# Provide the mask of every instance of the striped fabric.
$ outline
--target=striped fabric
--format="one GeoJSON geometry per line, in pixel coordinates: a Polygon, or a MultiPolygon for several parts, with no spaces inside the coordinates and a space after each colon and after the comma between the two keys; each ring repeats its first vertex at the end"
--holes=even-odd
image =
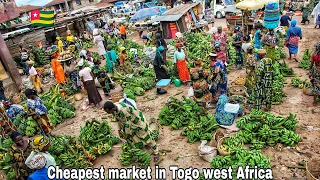
{"type": "Polygon", "coordinates": [[[34,26],[51,27],[54,25],[54,11],[48,11],[32,10],[30,14],[31,25],[34,26]]]}

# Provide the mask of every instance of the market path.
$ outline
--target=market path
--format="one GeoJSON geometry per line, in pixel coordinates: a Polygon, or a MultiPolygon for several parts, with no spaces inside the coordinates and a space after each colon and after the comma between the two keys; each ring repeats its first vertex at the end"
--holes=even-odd
{"type": "MultiPolygon", "coordinates": [[[[301,160],[307,160],[312,157],[320,157],[320,145],[319,143],[320,131],[308,131],[306,126],[320,127],[320,106],[312,107],[312,97],[304,95],[301,89],[295,88],[290,85],[291,78],[286,78],[287,85],[284,89],[287,96],[282,104],[273,106],[271,112],[282,115],[288,115],[290,112],[296,114],[299,121],[297,133],[301,134],[302,140],[296,147],[286,148],[288,147],[268,147],[263,150],[264,154],[269,155],[271,160],[271,164],[273,171],[274,179],[306,179],[306,175],[305,170],[287,168],[287,166],[296,166],[301,160]]],[[[187,143],[187,138],[180,136],[180,131],[177,130],[173,131],[168,127],[165,126],[160,129],[160,135],[161,139],[158,142],[160,148],[173,151],[166,154],[160,166],[166,168],[168,177],[172,175],[169,170],[169,165],[176,165],[182,168],[187,168],[191,166],[195,168],[200,168],[210,167],[210,164],[199,158],[198,151],[199,142],[192,144],[187,143]]],[[[183,95],[187,95],[188,87],[183,86],[178,88],[171,85],[167,94],[160,96],[156,95],[155,89],[149,91],[143,96],[137,97],[137,102],[138,108],[144,113],[147,118],[157,117],[160,110],[168,100],[170,96],[175,96],[179,98],[183,95]]],[[[89,109],[85,111],[80,110],[83,102],[76,102],[77,112],[77,116],[57,126],[53,133],[60,134],[79,135],[80,127],[84,125],[86,120],[95,119],[107,118],[113,129],[115,134],[117,131],[117,124],[111,121],[111,116],[107,115],[103,110],[93,109],[89,109]]],[[[95,163],[95,168],[104,165],[106,169],[111,168],[118,168],[122,167],[120,164],[121,143],[113,147],[111,152],[98,158],[95,163]]],[[[315,43],[320,40],[319,29],[314,29],[312,24],[307,26],[301,26],[303,29],[303,38],[301,41],[299,51],[299,59],[301,59],[304,49],[312,48],[315,43]]],[[[307,78],[307,71],[297,68],[297,62],[286,60],[289,66],[293,68],[298,77],[303,79],[307,78]]],[[[230,82],[240,75],[246,72],[243,70],[234,70],[229,75],[230,82]]],[[[223,20],[218,20],[219,24],[223,26],[223,20]]],[[[299,23],[300,17],[296,17],[299,23]]],[[[137,36],[129,38],[139,38],[137,36]]],[[[153,162],[150,167],[153,167],[153,162]]]]}

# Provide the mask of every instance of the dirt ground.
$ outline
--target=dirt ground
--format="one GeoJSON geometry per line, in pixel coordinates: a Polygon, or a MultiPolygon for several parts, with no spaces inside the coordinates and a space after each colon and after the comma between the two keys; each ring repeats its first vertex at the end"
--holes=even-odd
{"type": "MultiPolygon", "coordinates": [[[[291,78],[286,78],[287,83],[284,91],[287,97],[284,98],[282,104],[272,106],[272,113],[286,116],[290,113],[297,114],[298,124],[297,133],[301,135],[302,140],[296,147],[282,147],[280,146],[264,148],[263,153],[270,157],[273,174],[274,179],[297,180],[301,180],[306,179],[306,170],[290,168],[286,166],[297,166],[299,161],[307,161],[311,158],[320,158],[320,130],[314,130],[309,131],[306,126],[312,126],[315,128],[320,128],[320,104],[316,108],[312,104],[313,100],[311,96],[304,95],[301,89],[295,88],[290,85],[291,78]]],[[[187,138],[180,136],[180,131],[176,130],[172,130],[168,127],[164,126],[160,128],[160,139],[158,140],[159,150],[172,150],[162,156],[163,160],[159,166],[167,169],[167,178],[172,177],[168,167],[175,164],[181,168],[186,168],[191,167],[200,169],[210,167],[210,163],[203,160],[198,156],[198,148],[200,141],[193,144],[187,143],[187,138]]],[[[117,124],[112,121],[112,117],[106,113],[101,109],[90,108],[86,110],[81,109],[82,105],[86,103],[84,98],[82,101],[76,102],[76,117],[68,120],[56,127],[53,134],[60,134],[79,135],[80,127],[84,125],[87,120],[96,119],[107,119],[113,128],[115,134],[117,131],[117,124]]],[[[170,96],[180,97],[187,94],[188,86],[182,86],[178,88],[171,85],[167,94],[158,96],[155,89],[149,91],[143,96],[137,97],[137,103],[138,109],[142,111],[147,118],[157,117],[158,113],[168,100],[170,96]]],[[[314,44],[320,40],[320,29],[314,29],[312,25],[305,26],[301,25],[303,29],[303,38],[300,43],[298,59],[301,59],[304,49],[312,49],[314,44]]],[[[98,157],[95,163],[95,167],[100,167],[102,164],[106,169],[111,168],[121,168],[120,161],[121,143],[114,146],[108,154],[98,157]]],[[[287,64],[293,68],[298,77],[303,79],[308,78],[307,71],[297,68],[298,64],[292,60],[286,59],[287,64]]],[[[245,69],[241,70],[234,70],[228,75],[230,84],[240,74],[245,74],[245,69]]],[[[152,161],[151,167],[155,167],[152,161]]],[[[104,101],[108,100],[105,96],[104,101]]]]}
{"type": "MultiPolygon", "coordinates": [[[[287,97],[284,98],[282,104],[273,106],[271,112],[275,114],[284,115],[288,115],[290,112],[296,114],[299,121],[297,132],[302,137],[302,141],[295,147],[283,147],[279,146],[273,147],[268,147],[263,150],[263,154],[270,156],[274,179],[291,179],[298,180],[306,179],[306,174],[305,170],[290,168],[286,166],[297,166],[299,161],[307,161],[311,158],[320,157],[320,146],[319,144],[320,130],[313,130],[309,131],[306,126],[320,127],[320,106],[314,107],[312,104],[312,97],[303,94],[301,89],[295,88],[290,85],[291,78],[286,78],[287,83],[284,91],[287,97]]],[[[187,138],[180,136],[180,131],[176,130],[172,130],[168,127],[160,127],[160,134],[161,138],[158,142],[160,148],[172,151],[162,156],[164,160],[160,163],[160,167],[167,168],[167,176],[170,177],[171,173],[168,168],[170,165],[176,165],[182,168],[192,167],[202,169],[200,168],[210,167],[209,163],[203,160],[197,155],[200,142],[192,144],[187,143],[187,138]]],[[[138,107],[144,114],[148,118],[157,117],[161,108],[168,100],[170,96],[175,96],[180,97],[187,94],[188,87],[184,86],[177,88],[171,85],[166,95],[156,95],[155,89],[149,91],[143,96],[137,97],[137,103],[138,107]]],[[[101,110],[97,110],[89,109],[85,111],[80,110],[81,103],[77,102],[77,117],[66,121],[55,129],[54,134],[62,134],[79,135],[80,127],[84,125],[85,121],[94,118],[99,119],[109,117],[108,120],[113,127],[113,131],[117,132],[117,124],[111,121],[111,117],[101,110]]],[[[301,59],[305,49],[312,49],[314,44],[320,40],[319,29],[314,29],[313,25],[303,26],[303,38],[300,43],[298,59],[301,59]]],[[[111,152],[98,158],[95,163],[95,167],[99,167],[103,164],[106,169],[111,168],[118,168],[122,167],[120,164],[121,143],[113,147],[111,152]]],[[[303,79],[308,78],[307,71],[297,68],[298,64],[292,60],[286,59],[287,64],[293,68],[298,77],[303,79]]],[[[245,70],[234,70],[228,75],[230,82],[241,74],[245,74],[245,70]]]]}

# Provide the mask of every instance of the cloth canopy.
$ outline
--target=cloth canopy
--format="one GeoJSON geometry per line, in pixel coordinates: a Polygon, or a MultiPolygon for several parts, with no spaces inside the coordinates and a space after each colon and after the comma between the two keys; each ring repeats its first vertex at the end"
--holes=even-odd
{"type": "Polygon", "coordinates": [[[279,2],[279,0],[245,0],[241,2],[236,4],[236,8],[243,10],[254,10],[261,9],[267,4],[270,2],[279,2]]]}

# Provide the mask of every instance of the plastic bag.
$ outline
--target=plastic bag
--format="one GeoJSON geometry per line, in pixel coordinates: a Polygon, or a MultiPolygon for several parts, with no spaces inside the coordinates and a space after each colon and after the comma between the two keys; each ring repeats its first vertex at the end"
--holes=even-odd
{"type": "Polygon", "coordinates": [[[127,98],[127,94],[124,94],[124,98],[122,100],[121,98],[119,102],[121,102],[129,105],[133,107],[137,108],[136,103],[133,99],[127,98]]]}
{"type": "Polygon", "coordinates": [[[102,87],[100,83],[97,78],[94,79],[96,87],[101,88],[102,87]]]}
{"type": "Polygon", "coordinates": [[[194,95],[194,91],[193,87],[190,87],[188,91],[188,95],[186,96],[190,97],[193,97],[194,95]]]}
{"type": "Polygon", "coordinates": [[[208,162],[211,162],[217,154],[217,149],[214,147],[212,147],[207,145],[206,146],[207,142],[206,140],[202,141],[201,142],[201,143],[199,147],[198,148],[198,153],[200,157],[204,160],[208,162]]]}

